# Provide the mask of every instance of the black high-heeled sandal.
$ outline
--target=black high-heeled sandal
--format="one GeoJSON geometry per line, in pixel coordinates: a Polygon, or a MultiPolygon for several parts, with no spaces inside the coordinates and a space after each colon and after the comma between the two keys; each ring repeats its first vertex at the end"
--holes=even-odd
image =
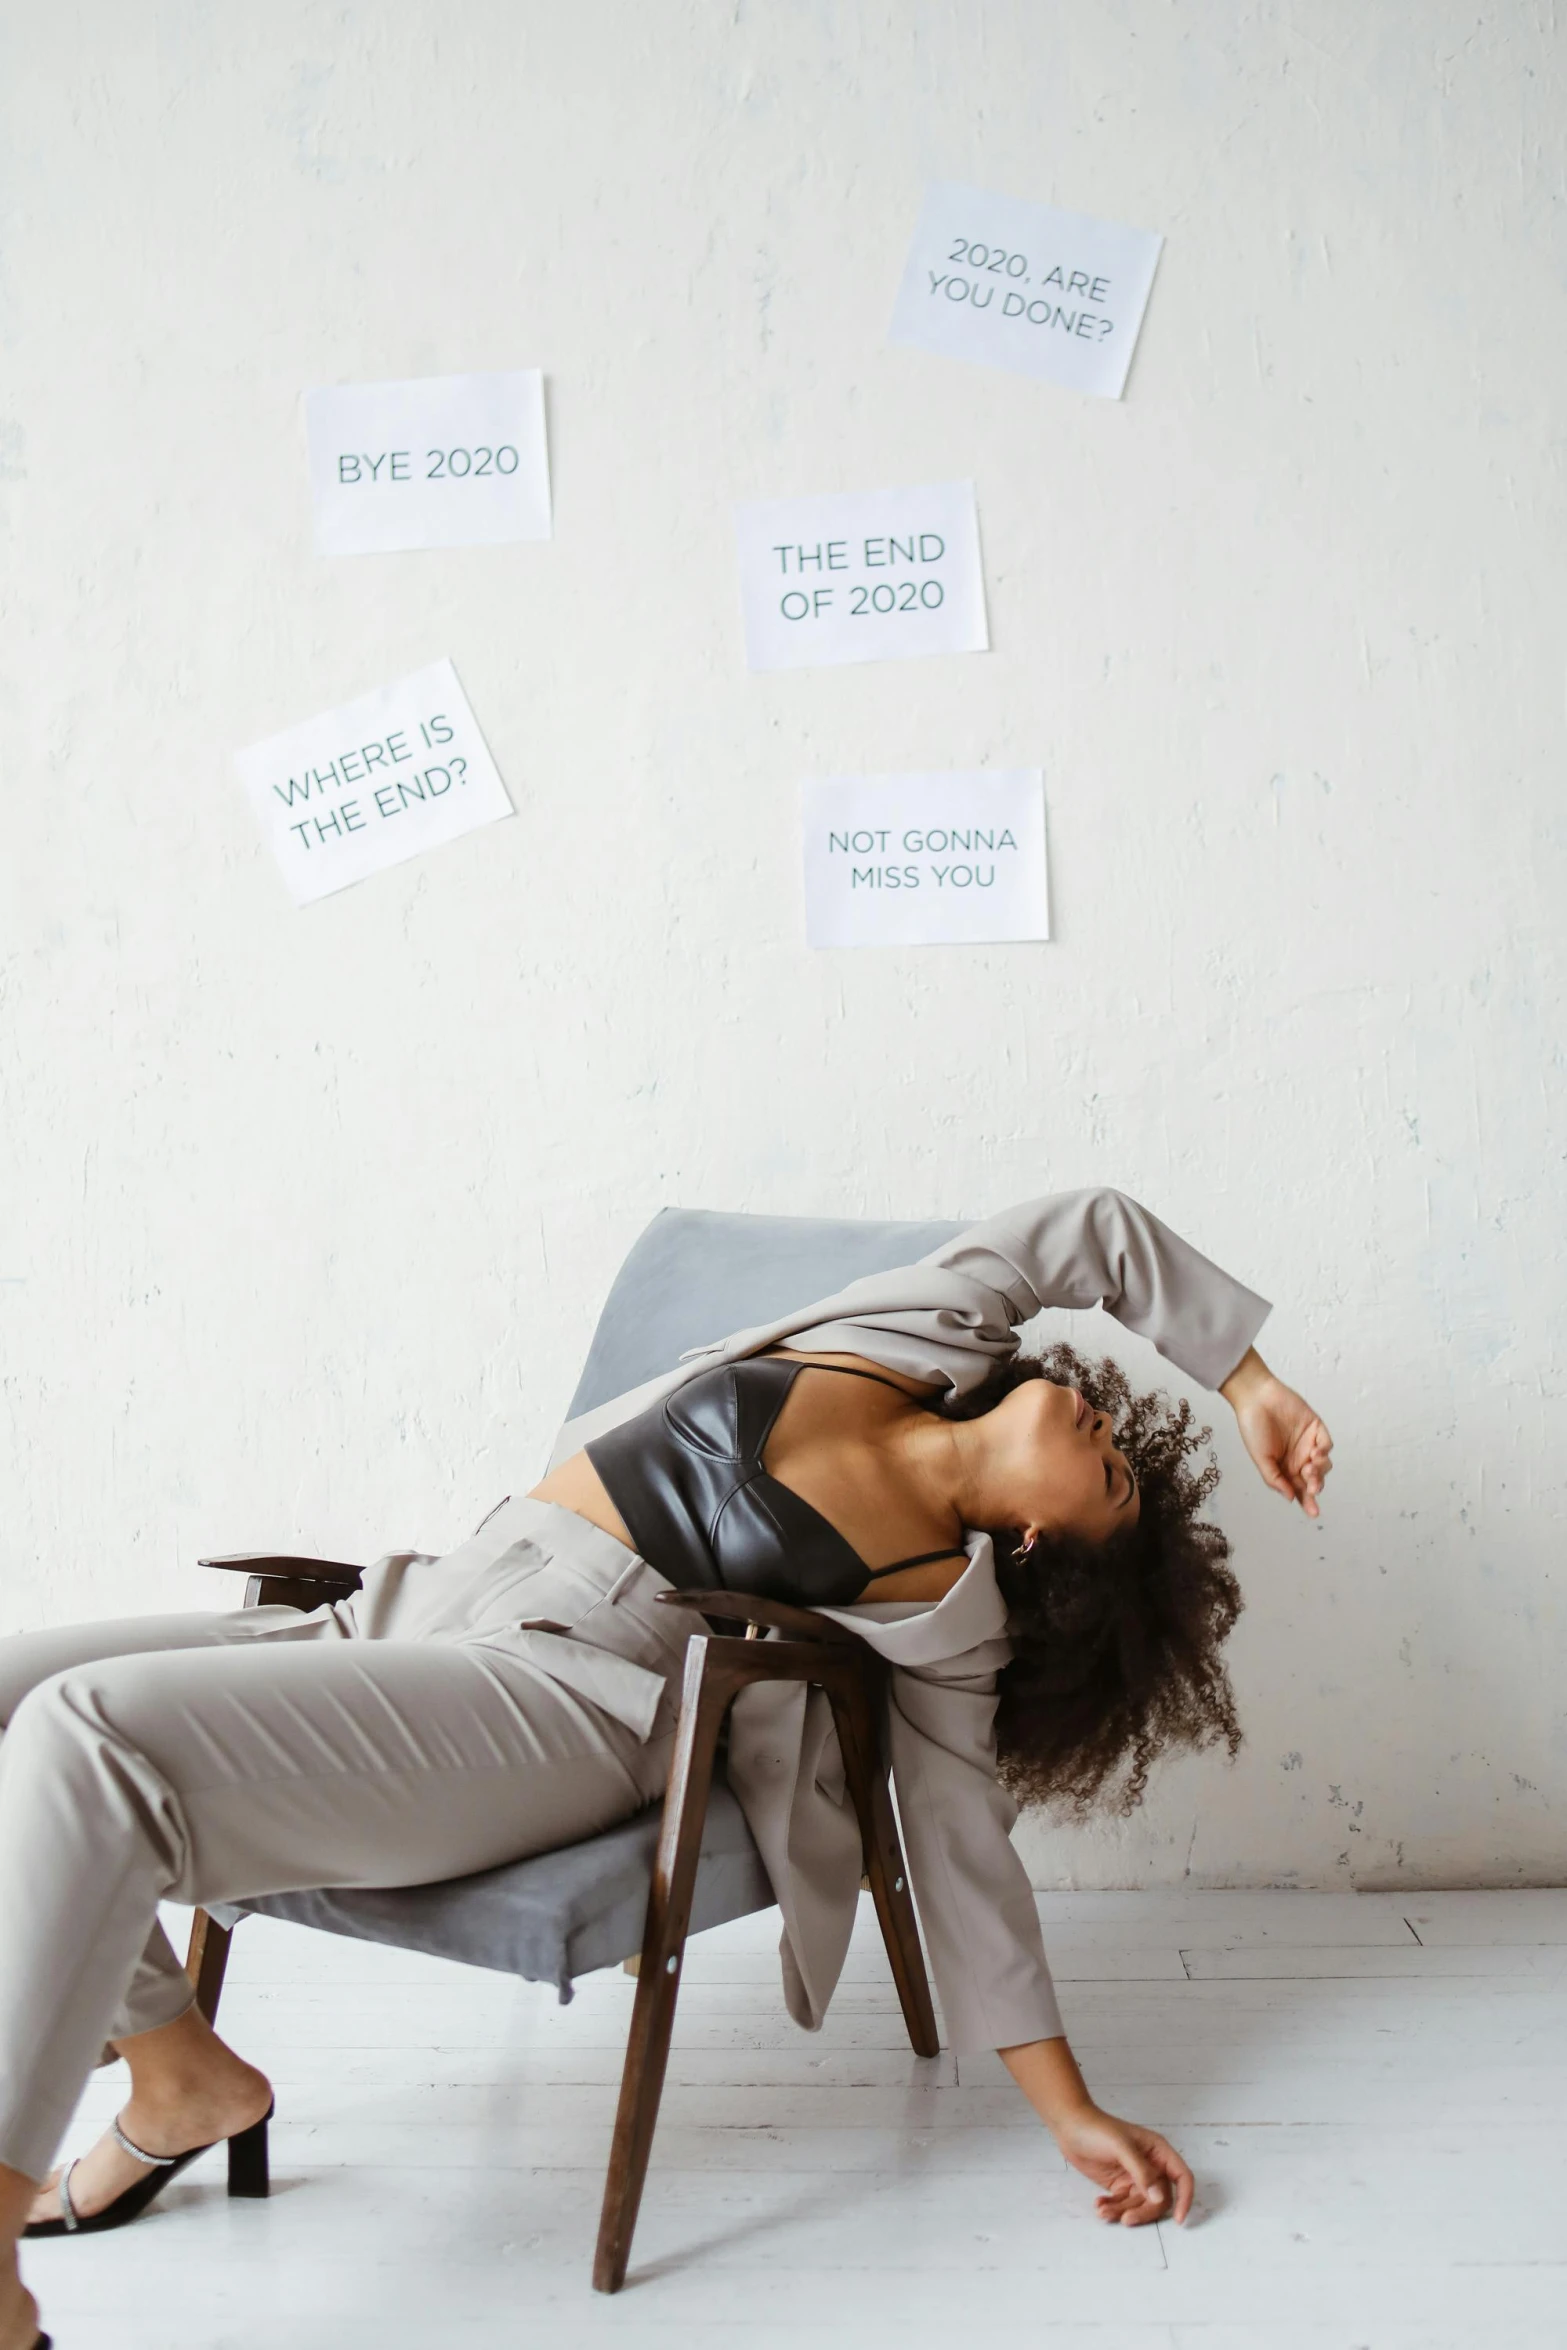
{"type": "Polygon", "coordinates": [[[275,2109],[275,2103],[259,2121],[224,2141],[210,2142],[169,2158],[148,2154],[127,2138],[117,2119],[110,2128],[118,2145],[146,2169],[146,2173],[97,2214],[77,2215],[69,2188],[75,2162],[63,2169],[58,2188],[62,2216],[53,2220],[33,2222],[22,2231],[26,2238],[51,2237],[74,2233],[102,2232],[123,2226],[136,2218],[180,2171],[220,2143],[228,2149],[228,2193],[231,2198],[267,2198],[269,2191],[268,2125],[275,2109]]]}

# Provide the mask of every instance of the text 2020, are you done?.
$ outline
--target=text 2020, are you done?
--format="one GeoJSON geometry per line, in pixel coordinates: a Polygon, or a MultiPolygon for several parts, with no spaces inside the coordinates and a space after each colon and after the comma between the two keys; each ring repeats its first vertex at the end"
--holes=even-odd
{"type": "Polygon", "coordinates": [[[913,239],[894,311],[890,339],[1113,398],[1122,396],[1163,242],[1160,235],[955,183],[937,183],[929,189],[913,239]]]}

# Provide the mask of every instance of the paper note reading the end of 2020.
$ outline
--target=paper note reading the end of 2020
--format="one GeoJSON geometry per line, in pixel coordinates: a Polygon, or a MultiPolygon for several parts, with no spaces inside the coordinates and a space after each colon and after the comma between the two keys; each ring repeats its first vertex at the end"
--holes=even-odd
{"type": "Polygon", "coordinates": [[[932,772],[831,778],[806,784],[804,795],[804,875],[808,941],[812,947],[1028,941],[1050,937],[1043,773],[1041,769],[932,772]]]}
{"type": "Polygon", "coordinates": [[[755,671],[987,650],[989,644],[973,484],[959,481],[906,489],[763,501],[738,507],[736,521],[748,666],[755,671]]]}
{"type": "Polygon", "coordinates": [[[318,388],[303,395],[318,552],[329,554],[409,550],[548,539],[552,531],[542,373],[534,369],[318,388]]]}
{"type": "Polygon", "coordinates": [[[237,754],[236,765],[294,903],[303,905],[514,812],[450,660],[444,660],[237,754]]]}
{"type": "Polygon", "coordinates": [[[953,183],[938,183],[929,189],[908,257],[889,339],[1046,379],[1086,392],[1121,397],[1163,242],[1160,235],[953,183]]]}

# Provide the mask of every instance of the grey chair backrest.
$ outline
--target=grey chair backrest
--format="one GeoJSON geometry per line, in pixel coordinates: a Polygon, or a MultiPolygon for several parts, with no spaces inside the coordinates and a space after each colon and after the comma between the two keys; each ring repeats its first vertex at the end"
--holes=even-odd
{"type": "Polygon", "coordinates": [[[958,1223],[806,1218],[670,1209],[656,1216],[634,1243],[610,1289],[567,1415],[568,1421],[674,1367],[684,1352],[827,1297],[864,1275],[911,1263],[963,1229],[958,1223]]]}

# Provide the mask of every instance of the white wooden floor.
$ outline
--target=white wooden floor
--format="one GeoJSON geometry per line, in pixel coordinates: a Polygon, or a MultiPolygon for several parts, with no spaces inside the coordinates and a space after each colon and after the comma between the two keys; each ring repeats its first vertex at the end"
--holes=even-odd
{"type": "MultiPolygon", "coordinates": [[[[1072,2039],[1101,2101],[1165,2129],[1197,2171],[1203,2212],[1187,2229],[1107,2230],[996,2063],[910,2056],[867,1905],[829,2025],[813,2038],[788,2023],[777,1988],[774,1916],[706,1935],[693,1945],[629,2288],[615,2301],[592,2295],[587,2275],[632,1983],[619,1973],[589,1979],[571,2006],[513,1981],[256,1920],[237,1936],[223,2028],[277,2083],[273,2199],[229,2205],[219,2157],[197,2166],[124,2235],[28,2248],[28,2270],[61,2350],[399,2350],[621,2343],[652,2350],[743,2342],[747,2350],[991,2350],[1526,2350],[1567,2349],[1567,1892],[1357,1897],[1282,1893],[1046,1896],[1041,1903],[1072,2039]]],[[[120,2076],[95,2080],[71,2142],[115,2107],[120,2076]]]]}

